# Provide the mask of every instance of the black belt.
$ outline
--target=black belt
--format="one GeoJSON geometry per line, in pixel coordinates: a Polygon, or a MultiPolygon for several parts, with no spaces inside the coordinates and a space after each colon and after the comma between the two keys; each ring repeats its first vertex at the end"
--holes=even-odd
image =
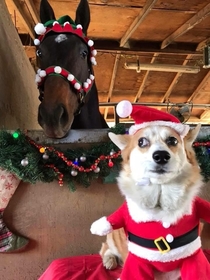
{"type": "Polygon", "coordinates": [[[141,246],[144,247],[151,249],[157,249],[161,252],[163,253],[171,250],[188,244],[193,241],[198,237],[198,225],[190,231],[186,233],[185,234],[174,238],[174,239],[171,243],[167,242],[165,238],[164,237],[160,237],[154,240],[150,239],[143,238],[135,235],[129,232],[128,233],[128,240],[141,246]]]}

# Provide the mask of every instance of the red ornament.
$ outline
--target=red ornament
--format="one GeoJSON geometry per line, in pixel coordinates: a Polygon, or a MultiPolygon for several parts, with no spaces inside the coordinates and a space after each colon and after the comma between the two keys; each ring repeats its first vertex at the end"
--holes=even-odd
{"type": "Polygon", "coordinates": [[[114,163],[110,160],[109,159],[108,165],[110,168],[114,166],[114,163]]]}

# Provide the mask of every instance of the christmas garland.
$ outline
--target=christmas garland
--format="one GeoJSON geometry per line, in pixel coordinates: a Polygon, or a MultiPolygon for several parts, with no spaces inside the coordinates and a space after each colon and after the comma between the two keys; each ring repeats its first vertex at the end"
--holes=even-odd
{"type": "MultiPolygon", "coordinates": [[[[119,171],[121,160],[121,153],[115,144],[110,141],[106,143],[102,143],[95,145],[89,149],[78,148],[74,150],[70,149],[63,151],[52,146],[46,146],[43,144],[38,144],[24,133],[19,130],[13,133],[2,130],[0,132],[0,167],[16,175],[25,182],[29,182],[33,184],[37,182],[50,182],[57,180],[60,186],[65,182],[72,191],[75,190],[75,183],[88,187],[94,179],[107,177],[115,170],[119,171]]],[[[205,181],[210,180],[210,136],[206,136],[205,138],[196,140],[193,145],[201,170],[203,176],[205,181]]],[[[125,134],[126,130],[124,126],[120,124],[109,130],[117,134],[125,134]]]]}
{"type": "MultiPolygon", "coordinates": [[[[63,151],[60,149],[56,149],[52,146],[46,146],[43,144],[38,144],[24,133],[19,130],[12,133],[2,130],[0,132],[0,167],[18,176],[22,180],[33,184],[37,182],[50,182],[57,180],[60,186],[65,182],[71,191],[75,190],[75,183],[88,187],[94,179],[107,177],[114,170],[119,169],[121,160],[120,152],[117,146],[110,141],[106,143],[102,143],[95,145],[89,149],[78,148],[74,150],[70,149],[63,151]]],[[[118,125],[114,128],[110,128],[111,131],[117,134],[125,134],[127,129],[122,125],[118,125]]]]}

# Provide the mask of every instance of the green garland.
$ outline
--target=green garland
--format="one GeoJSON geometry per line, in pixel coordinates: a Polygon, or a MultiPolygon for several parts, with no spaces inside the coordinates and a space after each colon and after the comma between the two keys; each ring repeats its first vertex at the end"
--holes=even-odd
{"type": "MultiPolygon", "coordinates": [[[[15,135],[4,130],[0,130],[0,167],[16,175],[25,182],[29,182],[33,184],[37,182],[51,182],[57,179],[61,186],[65,182],[71,191],[75,190],[75,183],[88,187],[91,183],[92,180],[99,178],[105,178],[115,171],[120,169],[121,158],[119,149],[110,141],[106,143],[102,143],[95,145],[89,149],[76,148],[75,150],[69,149],[62,151],[49,146],[44,153],[48,157],[43,157],[43,152],[40,152],[40,146],[22,132],[18,130],[15,135]],[[96,163],[95,169],[91,169],[90,166],[94,167],[96,163]],[[110,157],[110,153],[116,155],[110,157]],[[77,169],[73,168],[76,164],[77,169]],[[74,162],[76,158],[78,161],[74,162]],[[74,164],[68,164],[69,162],[74,164]]],[[[198,161],[201,168],[201,172],[206,182],[210,179],[210,136],[198,139],[193,145],[195,150],[198,161]]],[[[116,134],[125,134],[127,129],[122,125],[117,125],[116,127],[109,129],[116,134]]],[[[44,142],[41,146],[44,146],[44,142]]]]}
{"type": "MultiPolygon", "coordinates": [[[[33,184],[37,182],[50,182],[61,179],[60,184],[61,186],[64,181],[72,191],[75,190],[75,183],[88,187],[91,183],[92,180],[99,178],[104,178],[112,172],[112,167],[109,166],[109,160],[105,159],[100,161],[97,166],[100,170],[97,174],[94,170],[90,172],[80,172],[78,171],[76,176],[72,176],[72,166],[68,166],[66,162],[63,159],[64,157],[73,162],[78,159],[77,165],[88,169],[97,159],[97,158],[105,156],[110,157],[110,151],[119,152],[118,147],[110,141],[106,143],[102,143],[95,145],[89,149],[78,148],[74,150],[67,149],[65,152],[51,147],[47,150],[47,159],[44,159],[43,155],[35,142],[22,132],[17,130],[15,134],[12,134],[4,130],[0,130],[0,167],[16,175],[25,182],[29,182],[33,184]],[[85,162],[81,162],[80,159],[82,156],[86,158],[85,162]]],[[[124,134],[126,131],[124,125],[118,125],[114,128],[110,128],[111,131],[117,134],[124,134]]],[[[121,156],[111,159],[115,170],[119,168],[121,160],[121,156]]],[[[41,146],[45,147],[44,142],[41,146]]]]}

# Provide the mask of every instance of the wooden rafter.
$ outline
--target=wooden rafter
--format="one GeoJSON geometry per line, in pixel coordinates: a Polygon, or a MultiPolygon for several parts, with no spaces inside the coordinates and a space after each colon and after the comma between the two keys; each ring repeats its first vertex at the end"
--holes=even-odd
{"type": "Polygon", "coordinates": [[[33,25],[32,22],[30,22],[23,8],[23,2],[22,2],[19,0],[12,0],[22,21],[26,28],[28,32],[32,39],[33,39],[35,38],[34,34],[34,30],[32,26],[33,25]]]}
{"type": "MultiPolygon", "coordinates": [[[[136,95],[133,102],[138,102],[142,94],[145,87],[146,82],[150,71],[147,70],[145,74],[142,82],[136,95]]],[[[154,58],[152,58],[150,63],[154,63],[155,59],[157,58],[158,54],[155,53],[153,57],[154,58]]]]}
{"type": "Polygon", "coordinates": [[[35,4],[34,6],[34,1],[30,0],[24,0],[27,6],[32,18],[34,19],[32,20],[36,23],[40,22],[40,18],[36,9],[35,4]]]}
{"type": "Polygon", "coordinates": [[[192,102],[195,97],[202,92],[203,92],[203,88],[205,88],[206,84],[207,84],[209,79],[210,79],[210,71],[208,71],[208,72],[204,78],[193,93],[192,94],[188,100],[187,102],[192,102]]]}
{"type": "MultiPolygon", "coordinates": [[[[107,99],[107,102],[111,102],[110,101],[112,94],[113,90],[116,77],[116,75],[119,63],[120,55],[120,53],[118,52],[115,58],[114,66],[113,68],[112,75],[109,88],[107,99]]],[[[106,107],[104,113],[104,117],[106,120],[108,113],[109,107],[106,107]]]]}
{"type": "Polygon", "coordinates": [[[206,118],[210,119],[210,110],[208,109],[206,109],[200,116],[200,118],[202,121],[206,118]]]}
{"type": "Polygon", "coordinates": [[[209,45],[210,43],[210,37],[208,38],[203,41],[199,43],[196,49],[198,51],[200,51],[205,48],[205,46],[209,45]]]}
{"type": "MultiPolygon", "coordinates": [[[[180,72],[176,74],[168,89],[162,99],[161,102],[166,102],[168,99],[176,84],[177,84],[183,73],[180,72]]],[[[188,63],[189,59],[193,56],[191,55],[187,55],[187,56],[182,65],[184,66],[188,63]]]]}
{"type": "Polygon", "coordinates": [[[196,25],[198,24],[207,17],[210,13],[210,3],[208,4],[196,14],[181,26],[164,40],[161,45],[161,49],[163,49],[167,47],[170,44],[176,40],[174,39],[176,39],[191,29],[196,25]]]}
{"type": "Polygon", "coordinates": [[[129,27],[124,35],[121,39],[120,43],[120,47],[124,47],[126,44],[128,40],[134,32],[138,27],[140,24],[142,22],[153,7],[157,1],[158,0],[147,0],[144,6],[141,10],[140,12],[133,22],[129,27]]]}

